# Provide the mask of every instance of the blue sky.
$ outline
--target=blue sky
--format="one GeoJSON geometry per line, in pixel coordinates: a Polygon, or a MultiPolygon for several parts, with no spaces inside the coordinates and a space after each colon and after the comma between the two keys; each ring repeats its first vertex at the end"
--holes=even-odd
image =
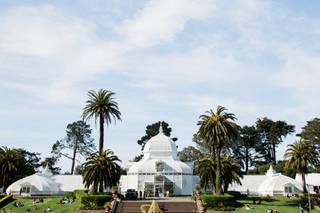
{"type": "MultiPolygon", "coordinates": [[[[200,0],[156,0],[142,1],[138,0],[124,1],[120,0],[104,1],[1,1],[0,2],[0,116],[0,146],[21,147],[48,156],[53,143],[64,136],[66,124],[79,120],[88,90],[104,88],[114,91],[122,114],[122,121],[112,125],[106,129],[105,148],[111,148],[122,160],[124,165],[138,153],[140,149],[136,142],[144,133],[146,125],[161,120],[167,121],[173,128],[173,136],[178,137],[179,149],[191,144],[192,135],[196,132],[198,116],[208,109],[222,105],[237,115],[239,125],[252,125],[257,118],[266,116],[276,120],[281,119],[297,126],[297,132],[308,120],[319,116],[320,102],[318,92],[320,88],[320,56],[319,1],[294,1],[232,0],[228,1],[200,0]]],[[[278,156],[281,157],[287,144],[297,139],[292,135],[279,147],[278,156]]],[[[69,169],[69,162],[63,158],[60,163],[64,170],[69,169]]],[[[97,130],[92,120],[91,124],[97,141],[97,130]]]]}

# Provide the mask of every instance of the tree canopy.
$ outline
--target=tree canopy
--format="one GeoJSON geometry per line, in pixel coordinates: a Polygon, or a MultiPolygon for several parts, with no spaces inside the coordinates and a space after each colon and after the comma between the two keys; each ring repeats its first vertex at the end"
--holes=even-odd
{"type": "Polygon", "coordinates": [[[302,139],[307,140],[314,144],[318,149],[320,152],[320,120],[319,118],[315,118],[307,122],[307,125],[302,128],[302,132],[298,134],[296,134],[302,138],[302,139]]]}
{"type": "Polygon", "coordinates": [[[97,192],[98,189],[100,193],[101,192],[108,187],[116,186],[119,181],[122,171],[120,167],[117,162],[120,162],[119,158],[113,154],[112,150],[107,150],[102,153],[93,153],[88,157],[86,161],[83,165],[83,169],[82,174],[84,183],[86,188],[92,187],[91,190],[93,192],[97,192]]]}
{"type": "Polygon", "coordinates": [[[71,170],[70,174],[74,174],[75,163],[77,160],[77,154],[81,156],[86,157],[90,154],[96,150],[95,144],[93,143],[94,139],[91,136],[92,131],[89,125],[82,121],[79,121],[68,124],[66,130],[66,136],[62,139],[57,141],[52,147],[51,153],[57,158],[64,156],[72,161],[71,170]],[[67,152],[71,151],[71,155],[67,152]]]}
{"type": "Polygon", "coordinates": [[[204,157],[204,155],[199,150],[192,146],[188,146],[188,147],[183,148],[183,150],[178,153],[179,159],[183,162],[192,162],[197,161],[204,157]]]}
{"type": "Polygon", "coordinates": [[[255,146],[258,153],[264,158],[266,162],[271,162],[276,165],[276,150],[277,146],[281,143],[286,136],[294,132],[295,126],[293,125],[288,124],[284,121],[274,121],[266,117],[263,118],[256,121],[256,128],[260,138],[260,142],[259,146],[255,146]]]}
{"type": "Polygon", "coordinates": [[[232,153],[233,153],[235,159],[237,159],[240,163],[242,167],[247,172],[250,166],[254,165],[255,155],[255,149],[259,142],[259,136],[255,126],[245,126],[241,128],[240,129],[240,137],[235,142],[231,144],[232,153]]]}

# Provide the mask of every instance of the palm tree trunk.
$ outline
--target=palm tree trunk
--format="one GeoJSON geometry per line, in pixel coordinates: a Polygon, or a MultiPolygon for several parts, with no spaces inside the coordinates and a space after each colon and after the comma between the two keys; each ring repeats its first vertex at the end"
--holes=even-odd
{"type": "Polygon", "coordinates": [[[217,148],[216,155],[217,166],[216,177],[216,194],[222,194],[221,187],[221,159],[220,152],[221,152],[220,148],[217,148]]]}
{"type": "Polygon", "coordinates": [[[227,193],[228,191],[229,184],[226,184],[226,182],[223,186],[223,193],[227,193]]]}
{"type": "Polygon", "coordinates": [[[101,156],[103,152],[104,140],[104,120],[103,115],[104,114],[100,113],[100,131],[99,146],[99,152],[101,156]]]}
{"type": "Polygon", "coordinates": [[[307,193],[307,189],[306,185],[305,174],[303,171],[301,174],[302,178],[303,192],[303,193],[307,193]]]}

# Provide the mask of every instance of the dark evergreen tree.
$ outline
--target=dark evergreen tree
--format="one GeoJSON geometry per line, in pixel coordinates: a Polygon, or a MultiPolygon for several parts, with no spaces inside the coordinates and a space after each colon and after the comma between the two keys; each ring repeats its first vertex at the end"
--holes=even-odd
{"type": "Polygon", "coordinates": [[[302,128],[302,132],[296,135],[299,136],[303,139],[309,141],[317,147],[319,152],[320,152],[320,120],[319,118],[315,118],[307,122],[307,125],[302,128]]]}
{"type": "Polygon", "coordinates": [[[245,126],[240,129],[240,136],[238,140],[234,143],[231,144],[232,153],[233,153],[235,159],[237,159],[240,163],[246,174],[249,168],[249,167],[253,165],[254,164],[255,154],[255,150],[256,146],[259,144],[259,136],[257,131],[255,127],[253,126],[245,126]]]}
{"type": "Polygon", "coordinates": [[[276,164],[276,149],[277,147],[283,140],[287,135],[292,133],[296,130],[294,130],[295,126],[287,124],[285,121],[274,121],[266,117],[263,118],[256,121],[256,128],[259,134],[260,140],[260,145],[256,147],[256,151],[261,154],[261,155],[267,163],[273,162],[271,163],[276,164]]]}

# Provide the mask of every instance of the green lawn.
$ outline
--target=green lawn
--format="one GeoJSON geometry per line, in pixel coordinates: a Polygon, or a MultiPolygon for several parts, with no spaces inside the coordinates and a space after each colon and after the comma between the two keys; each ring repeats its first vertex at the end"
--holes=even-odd
{"type": "MultiPolygon", "coordinates": [[[[261,204],[258,204],[254,205],[252,201],[247,200],[239,201],[245,204],[249,204],[249,206],[254,209],[248,210],[247,211],[244,207],[237,209],[236,213],[242,213],[246,212],[257,213],[263,213],[267,212],[268,209],[271,209],[279,211],[281,213],[298,213],[299,211],[298,206],[299,208],[298,200],[293,198],[294,199],[290,199],[285,197],[278,196],[280,197],[272,197],[272,201],[270,201],[262,200],[261,204]]],[[[313,212],[317,212],[314,209],[313,212]]]]}
{"type": "MultiPolygon", "coordinates": [[[[79,203],[75,202],[71,204],[56,204],[63,198],[61,197],[54,197],[50,198],[44,198],[44,202],[42,203],[38,203],[37,206],[38,210],[35,212],[42,212],[49,207],[52,209],[52,212],[57,213],[67,213],[76,212],[77,206],[78,208],[78,204],[79,203]]],[[[24,198],[19,198],[15,199],[16,202],[20,202],[25,206],[18,208],[13,206],[12,202],[7,205],[4,207],[7,211],[11,208],[14,213],[23,213],[28,212],[27,209],[31,209],[32,207],[32,199],[24,198]]]]}

